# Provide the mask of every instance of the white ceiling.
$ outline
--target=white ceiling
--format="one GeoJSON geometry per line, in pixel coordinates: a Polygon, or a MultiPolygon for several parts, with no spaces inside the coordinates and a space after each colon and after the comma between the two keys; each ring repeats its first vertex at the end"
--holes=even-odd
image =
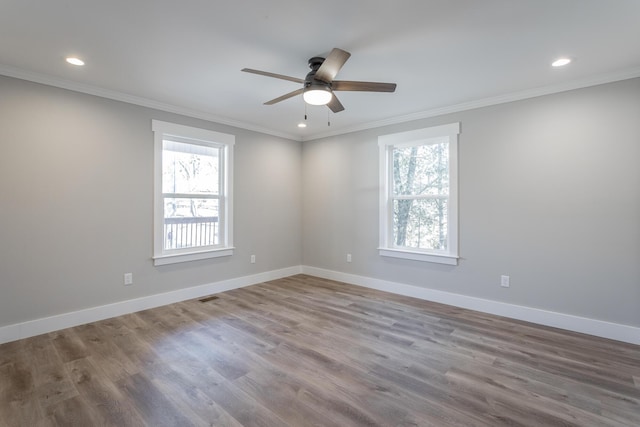
{"type": "Polygon", "coordinates": [[[301,140],[306,140],[466,108],[632,77],[640,76],[640,0],[246,0],[224,1],[200,0],[2,0],[0,4],[0,74],[51,84],[301,140]],[[328,108],[308,106],[308,128],[301,130],[295,126],[304,119],[305,107],[299,96],[268,107],[262,103],[300,87],[295,83],[239,72],[245,67],[305,78],[309,57],[327,54],[335,46],[353,53],[336,79],[393,82],[399,84],[396,93],[338,92],[339,98],[347,110],[330,116],[331,126],[327,126],[328,108]],[[559,56],[570,56],[574,62],[561,70],[549,66],[559,56]],[[75,54],[87,62],[82,69],[66,64],[63,58],[75,54]]]}

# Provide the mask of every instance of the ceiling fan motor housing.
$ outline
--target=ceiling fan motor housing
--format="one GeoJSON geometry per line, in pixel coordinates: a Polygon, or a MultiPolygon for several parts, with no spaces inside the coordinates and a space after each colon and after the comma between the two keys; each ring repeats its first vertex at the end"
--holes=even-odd
{"type": "Polygon", "coordinates": [[[308,62],[309,66],[312,70],[316,70],[324,63],[325,59],[324,57],[311,57],[308,62]]]}
{"type": "Polygon", "coordinates": [[[330,102],[333,97],[333,93],[331,87],[331,83],[320,80],[315,78],[317,71],[324,62],[326,58],[314,57],[309,60],[309,66],[312,70],[306,76],[303,87],[303,97],[306,103],[313,105],[325,105],[330,102]]]}
{"type": "Polygon", "coordinates": [[[304,84],[304,89],[308,88],[312,86],[320,88],[330,88],[330,84],[317,79],[315,77],[317,71],[324,62],[326,58],[320,57],[313,57],[309,59],[308,64],[311,70],[306,76],[304,84]]]}

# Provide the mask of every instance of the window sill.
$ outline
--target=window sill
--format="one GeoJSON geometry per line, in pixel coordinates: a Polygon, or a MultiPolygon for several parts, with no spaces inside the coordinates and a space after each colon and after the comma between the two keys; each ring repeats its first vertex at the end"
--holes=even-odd
{"type": "Polygon", "coordinates": [[[224,248],[199,252],[195,252],[175,254],[168,254],[156,256],[153,257],[154,265],[155,266],[165,265],[213,258],[228,256],[233,255],[233,246],[224,248]]]}
{"type": "Polygon", "coordinates": [[[379,255],[389,257],[405,259],[417,261],[451,265],[457,265],[459,256],[451,255],[429,253],[397,249],[379,248],[379,255]]]}

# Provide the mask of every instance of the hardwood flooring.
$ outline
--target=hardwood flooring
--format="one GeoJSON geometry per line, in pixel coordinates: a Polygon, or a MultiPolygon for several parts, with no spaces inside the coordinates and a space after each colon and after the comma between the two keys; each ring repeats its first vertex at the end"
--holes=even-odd
{"type": "Polygon", "coordinates": [[[203,302],[196,299],[0,345],[0,426],[445,426],[640,426],[640,346],[596,338],[302,275],[222,293],[203,302]]]}

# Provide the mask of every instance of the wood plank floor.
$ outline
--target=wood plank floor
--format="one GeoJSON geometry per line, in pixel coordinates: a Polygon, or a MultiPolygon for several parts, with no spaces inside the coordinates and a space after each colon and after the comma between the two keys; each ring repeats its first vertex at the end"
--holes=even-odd
{"type": "Polygon", "coordinates": [[[610,341],[311,277],[300,275],[219,294],[207,302],[192,300],[1,345],[0,350],[0,426],[449,426],[640,426],[640,346],[610,341]]]}

